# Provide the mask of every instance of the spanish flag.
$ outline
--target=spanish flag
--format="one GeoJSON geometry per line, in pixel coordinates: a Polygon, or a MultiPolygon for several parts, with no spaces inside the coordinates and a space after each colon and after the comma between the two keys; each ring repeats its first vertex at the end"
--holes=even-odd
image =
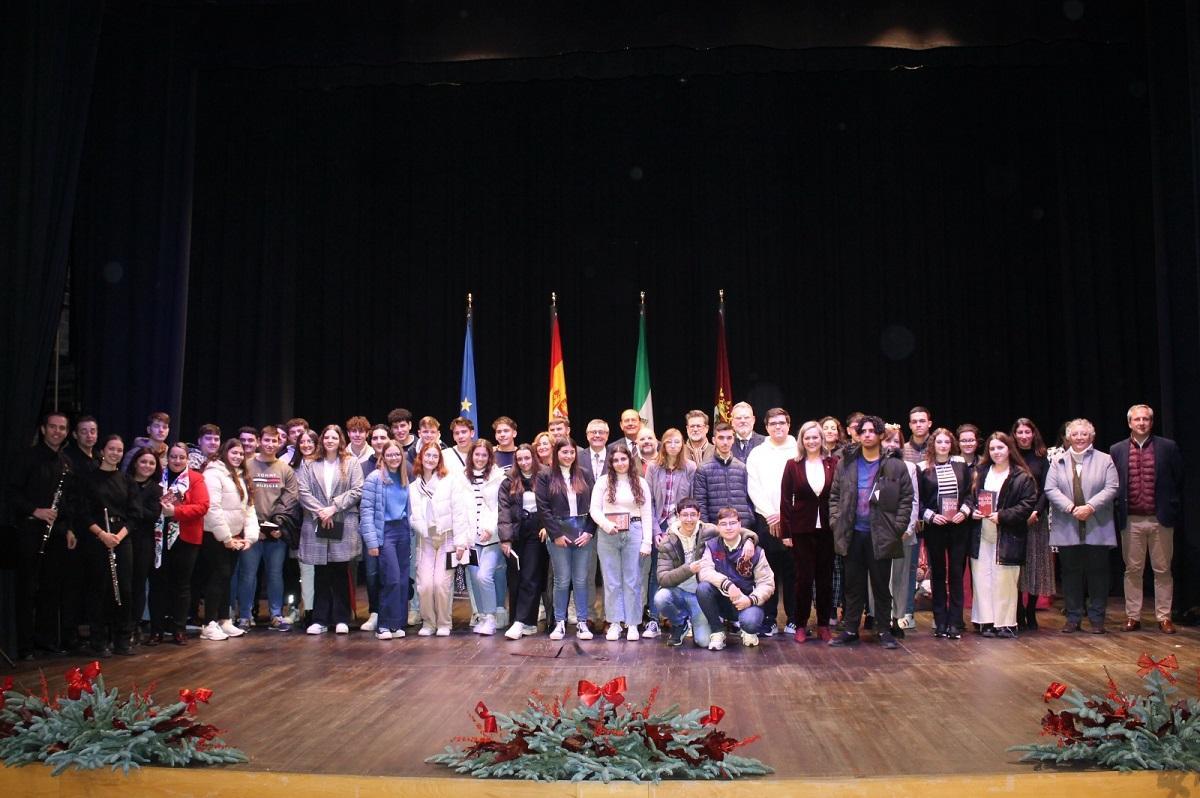
{"type": "Polygon", "coordinates": [[[548,422],[558,417],[569,417],[566,386],[564,373],[563,358],[556,304],[556,294],[552,293],[551,316],[551,335],[548,422]]]}

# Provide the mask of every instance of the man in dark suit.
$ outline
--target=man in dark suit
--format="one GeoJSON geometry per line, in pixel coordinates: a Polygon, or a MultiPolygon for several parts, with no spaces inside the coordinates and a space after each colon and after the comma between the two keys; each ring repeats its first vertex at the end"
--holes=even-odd
{"type": "Polygon", "coordinates": [[[1145,560],[1148,552],[1154,574],[1155,613],[1159,628],[1164,633],[1173,635],[1176,631],[1171,619],[1173,583],[1171,569],[1173,550],[1173,532],[1179,518],[1183,483],[1183,465],[1179,449],[1173,440],[1152,434],[1153,410],[1148,405],[1138,404],[1128,409],[1127,420],[1132,435],[1110,447],[1110,454],[1117,468],[1120,485],[1116,506],[1116,514],[1125,566],[1124,587],[1127,619],[1123,631],[1140,630],[1145,560]]]}
{"type": "Polygon", "coordinates": [[[643,424],[638,411],[631,408],[623,411],[620,418],[620,427],[624,436],[608,446],[609,454],[616,447],[621,446],[633,458],[638,457],[637,436],[643,424]]]}
{"type": "Polygon", "coordinates": [[[577,456],[578,467],[587,470],[593,481],[601,475],[607,472],[607,459],[609,452],[606,446],[609,434],[609,425],[602,419],[592,419],[588,424],[586,430],[587,448],[579,448],[577,456]]]}

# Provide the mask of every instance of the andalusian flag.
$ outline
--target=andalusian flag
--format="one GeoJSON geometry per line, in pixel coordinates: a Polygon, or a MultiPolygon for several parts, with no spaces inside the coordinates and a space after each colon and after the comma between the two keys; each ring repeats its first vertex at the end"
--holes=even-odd
{"type": "Polygon", "coordinates": [[[461,395],[459,415],[472,421],[477,430],[479,425],[476,403],[476,386],[473,356],[473,320],[472,295],[468,293],[468,301],[460,397],[461,395]]]}
{"type": "Polygon", "coordinates": [[[633,398],[632,407],[638,410],[639,414],[649,428],[654,430],[652,399],[646,342],[645,291],[641,293],[641,301],[639,327],[639,337],[635,368],[633,398]]]}
{"type": "Polygon", "coordinates": [[[718,311],[717,330],[716,381],[713,418],[714,423],[720,421],[729,422],[731,417],[732,401],[732,390],[729,364],[726,343],[724,292],[722,288],[719,292],[720,301],[718,311]]]}
{"type": "Polygon", "coordinates": [[[556,306],[556,294],[552,293],[549,395],[548,421],[552,421],[557,417],[569,417],[568,408],[562,349],[556,306]]]}

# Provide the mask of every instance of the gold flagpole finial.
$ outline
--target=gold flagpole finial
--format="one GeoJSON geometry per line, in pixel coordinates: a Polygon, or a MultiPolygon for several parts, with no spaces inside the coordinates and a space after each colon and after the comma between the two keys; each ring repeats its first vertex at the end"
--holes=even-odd
{"type": "Polygon", "coordinates": [[[646,292],[644,291],[640,291],[640,299],[642,304],[646,303],[645,302],[645,298],[646,292]]]}
{"type": "Polygon", "coordinates": [[[467,295],[467,307],[469,313],[472,310],[473,300],[473,294],[469,292],[467,295]]]}
{"type": "Polygon", "coordinates": [[[551,292],[552,305],[556,305],[557,297],[556,292],[551,292]]]}
{"type": "Polygon", "coordinates": [[[723,288],[719,290],[719,298],[722,303],[724,302],[724,295],[725,293],[723,288]]]}

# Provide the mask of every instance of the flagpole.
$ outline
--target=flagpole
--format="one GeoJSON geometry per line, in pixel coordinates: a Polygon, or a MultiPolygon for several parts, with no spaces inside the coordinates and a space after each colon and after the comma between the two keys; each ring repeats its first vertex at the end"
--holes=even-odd
{"type": "Polygon", "coordinates": [[[464,340],[462,379],[461,379],[459,415],[470,420],[478,426],[479,420],[478,414],[473,349],[473,294],[468,291],[467,296],[466,321],[466,328],[464,340]]]}

